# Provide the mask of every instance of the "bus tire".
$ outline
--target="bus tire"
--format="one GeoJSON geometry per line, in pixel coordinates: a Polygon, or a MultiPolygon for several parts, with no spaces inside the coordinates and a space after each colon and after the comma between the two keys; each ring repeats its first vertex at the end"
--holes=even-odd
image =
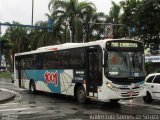
{"type": "Polygon", "coordinates": [[[150,104],[153,100],[151,95],[148,91],[146,95],[146,96],[143,97],[144,102],[148,104],[150,104]]]}
{"type": "Polygon", "coordinates": [[[36,90],[35,83],[32,79],[29,84],[29,89],[30,93],[34,94],[35,92],[36,94],[36,90]]]}
{"type": "Polygon", "coordinates": [[[84,88],[81,84],[77,89],[76,94],[77,101],[82,104],[86,103],[87,99],[86,97],[86,93],[84,88]]]}

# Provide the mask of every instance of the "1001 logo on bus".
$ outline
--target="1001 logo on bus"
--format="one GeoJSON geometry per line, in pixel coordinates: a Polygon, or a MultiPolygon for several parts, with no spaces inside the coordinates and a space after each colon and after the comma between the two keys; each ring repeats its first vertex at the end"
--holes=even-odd
{"type": "Polygon", "coordinates": [[[46,84],[52,83],[56,85],[54,86],[58,86],[58,73],[57,72],[53,73],[55,72],[51,72],[51,73],[47,71],[47,73],[46,71],[44,75],[46,84]]]}

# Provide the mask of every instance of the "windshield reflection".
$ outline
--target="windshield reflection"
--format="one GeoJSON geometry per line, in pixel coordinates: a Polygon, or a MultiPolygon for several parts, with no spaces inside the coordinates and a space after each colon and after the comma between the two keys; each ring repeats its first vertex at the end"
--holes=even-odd
{"type": "Polygon", "coordinates": [[[144,71],[143,52],[108,52],[108,59],[107,64],[108,68],[107,71],[108,71],[107,73],[109,77],[116,77],[120,78],[129,77],[142,77],[144,76],[144,72],[142,71],[144,71]]]}

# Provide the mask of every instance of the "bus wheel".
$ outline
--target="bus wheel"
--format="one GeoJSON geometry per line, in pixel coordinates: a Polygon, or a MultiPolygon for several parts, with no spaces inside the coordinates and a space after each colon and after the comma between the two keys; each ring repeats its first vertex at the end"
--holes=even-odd
{"type": "Polygon", "coordinates": [[[153,101],[151,94],[148,92],[147,91],[147,95],[143,97],[144,102],[149,104],[150,103],[153,101]]]}
{"type": "Polygon", "coordinates": [[[29,89],[30,93],[36,93],[36,91],[35,82],[32,80],[31,80],[29,85],[29,89]]]}
{"type": "Polygon", "coordinates": [[[86,93],[84,87],[82,85],[78,87],[76,93],[76,97],[78,102],[81,103],[85,103],[87,98],[86,97],[86,93]]]}

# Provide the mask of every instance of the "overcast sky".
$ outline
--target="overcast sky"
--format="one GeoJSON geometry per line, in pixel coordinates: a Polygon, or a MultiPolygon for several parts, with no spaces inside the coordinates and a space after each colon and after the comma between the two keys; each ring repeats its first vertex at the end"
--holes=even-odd
{"type": "MultiPolygon", "coordinates": [[[[0,22],[8,22],[17,21],[21,23],[22,24],[31,24],[31,20],[32,6],[32,0],[0,0],[0,22]]],[[[51,1],[49,0],[34,0],[34,23],[41,20],[43,21],[48,19],[47,18],[45,15],[45,13],[49,13],[48,8],[48,3],[51,1]]],[[[111,1],[115,1],[116,3],[120,3],[118,2],[122,0],[86,0],[85,1],[92,1],[96,6],[98,12],[101,12],[108,13],[110,9],[111,5],[111,1]]],[[[2,32],[4,32],[5,27],[2,27],[2,32]]],[[[85,0],[80,0],[78,1],[83,1],[85,0]]]]}

